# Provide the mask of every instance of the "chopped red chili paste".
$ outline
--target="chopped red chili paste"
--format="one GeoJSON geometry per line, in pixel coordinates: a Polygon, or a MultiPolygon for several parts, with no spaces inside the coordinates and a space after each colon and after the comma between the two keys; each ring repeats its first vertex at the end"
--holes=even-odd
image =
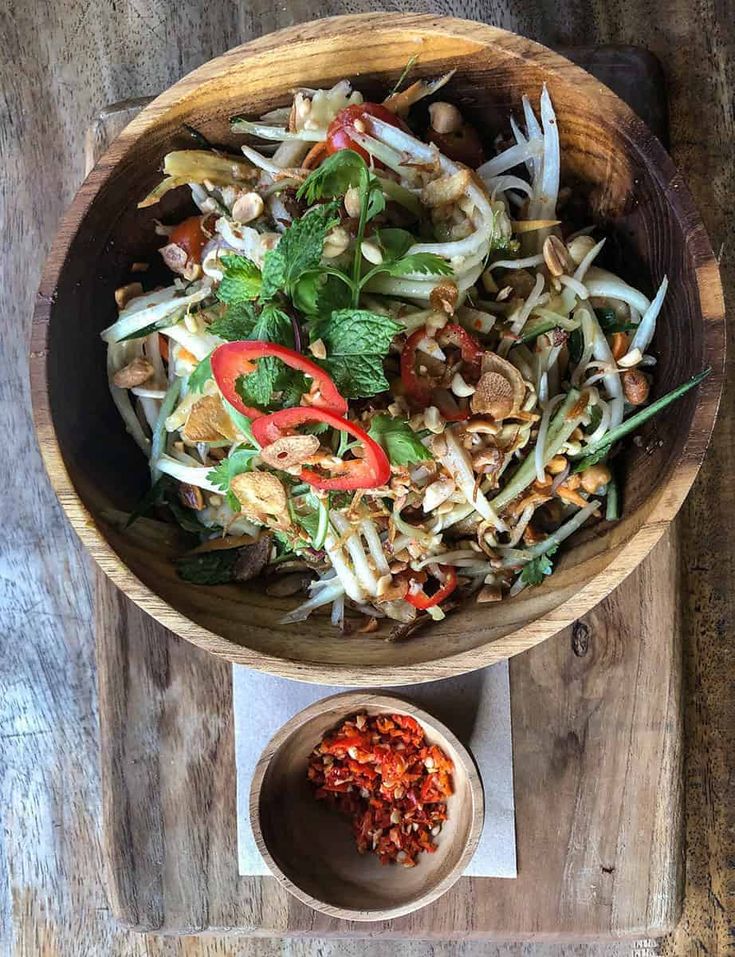
{"type": "Polygon", "coordinates": [[[374,852],[382,864],[394,862],[413,868],[421,851],[436,852],[435,838],[447,816],[446,798],[452,794],[452,762],[438,746],[429,744],[419,723],[410,716],[387,714],[372,716],[359,714],[343,722],[336,732],[327,733],[309,756],[308,778],[314,787],[316,798],[326,800],[351,820],[358,852],[374,852]]]}

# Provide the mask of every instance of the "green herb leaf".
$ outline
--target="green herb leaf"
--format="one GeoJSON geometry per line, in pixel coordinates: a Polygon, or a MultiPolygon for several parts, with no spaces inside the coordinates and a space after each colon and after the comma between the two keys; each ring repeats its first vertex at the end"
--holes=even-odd
{"type": "Polygon", "coordinates": [[[319,363],[329,373],[343,396],[348,399],[367,398],[385,391],[390,387],[384,373],[382,356],[366,355],[365,356],[337,357],[329,357],[319,363]]]}
{"type": "Polygon", "coordinates": [[[209,327],[209,332],[227,341],[238,341],[251,338],[253,329],[258,318],[253,303],[248,301],[229,304],[224,315],[214,320],[209,327]]]}
{"type": "Polygon", "coordinates": [[[230,486],[233,478],[238,475],[251,470],[252,460],[257,453],[255,449],[241,449],[233,452],[217,466],[207,473],[207,479],[225,493],[229,505],[235,512],[239,512],[241,508],[239,501],[231,490],[230,486]]]}
{"type": "Polygon", "coordinates": [[[226,410],[239,432],[246,437],[251,443],[256,444],[252,434],[252,424],[250,419],[245,416],[236,409],[225,399],[223,399],[223,404],[226,410]]]}
{"type": "Polygon", "coordinates": [[[371,238],[380,248],[385,262],[398,260],[404,256],[408,250],[416,241],[414,237],[409,231],[395,227],[385,227],[374,231],[371,238]]]}
{"type": "Polygon", "coordinates": [[[242,255],[225,255],[219,258],[224,268],[223,276],[217,291],[218,298],[222,301],[229,303],[237,303],[257,299],[260,294],[263,281],[261,271],[257,265],[242,255]]]}
{"type": "Polygon", "coordinates": [[[362,171],[366,166],[364,159],[353,150],[345,149],[332,154],[313,171],[299,188],[296,195],[298,199],[305,199],[310,205],[321,199],[343,196],[349,188],[359,184],[362,171]]]}
{"type": "Polygon", "coordinates": [[[399,276],[414,273],[429,275],[441,275],[446,276],[454,274],[452,268],[446,260],[434,253],[416,253],[405,256],[394,262],[385,264],[385,272],[392,276],[399,276]]]}
{"type": "Polygon", "coordinates": [[[386,316],[355,308],[334,311],[329,318],[313,322],[310,329],[312,341],[321,337],[327,351],[327,358],[319,363],[330,373],[341,393],[347,398],[369,397],[387,389],[388,383],[383,370],[383,361],[393,338],[403,327],[386,316]]]}
{"type": "Polygon", "coordinates": [[[370,221],[385,210],[386,206],[386,199],[379,181],[374,176],[370,178],[370,185],[366,213],[366,222],[370,221]]]}
{"type": "Polygon", "coordinates": [[[542,583],[545,577],[551,574],[553,570],[553,564],[550,557],[558,550],[558,546],[554,545],[543,554],[533,559],[524,566],[521,572],[521,581],[527,585],[538,585],[542,583]]]}
{"type": "Polygon", "coordinates": [[[433,458],[431,454],[405,420],[392,417],[386,414],[381,414],[374,417],[371,422],[368,434],[383,448],[392,464],[400,466],[412,464],[433,458]]]}
{"type": "Polygon", "coordinates": [[[595,405],[590,410],[590,422],[588,427],[591,434],[593,433],[599,425],[602,419],[602,412],[599,406],[595,405]]]}
{"type": "Polygon", "coordinates": [[[321,338],[324,342],[329,355],[351,356],[367,354],[386,355],[392,340],[404,327],[387,316],[364,309],[341,309],[333,312],[328,319],[312,322],[310,329],[312,339],[321,338]]]}
{"type": "Polygon", "coordinates": [[[234,580],[235,567],[241,550],[237,548],[231,548],[191,555],[176,559],[174,563],[179,577],[188,582],[203,585],[213,585],[229,583],[234,580]]]}
{"type": "Polygon", "coordinates": [[[189,389],[194,392],[201,392],[205,384],[212,376],[211,356],[208,356],[201,360],[190,374],[188,380],[189,389]]]}
{"type": "Polygon", "coordinates": [[[597,442],[587,446],[579,454],[585,456],[574,466],[573,473],[578,473],[598,462],[605,456],[613,444],[641,426],[651,418],[701,383],[712,371],[708,368],[691,379],[687,382],[680,385],[645,408],[636,413],[615,428],[611,430],[597,442]]]}
{"type": "Polygon", "coordinates": [[[293,290],[292,300],[296,309],[308,316],[328,316],[332,311],[349,307],[351,300],[351,294],[350,285],[341,280],[338,276],[318,271],[303,274],[293,290]]]}
{"type": "Polygon", "coordinates": [[[336,202],[331,202],[308,211],[301,219],[296,220],[284,233],[275,249],[265,255],[262,279],[261,300],[268,300],[280,292],[290,294],[301,276],[316,269],[320,263],[326,234],[339,222],[336,202]]]}
{"type": "MultiPolygon", "coordinates": [[[[275,392],[283,393],[281,407],[298,404],[301,396],[307,388],[306,381],[303,375],[289,368],[279,359],[269,356],[258,359],[256,369],[251,373],[239,377],[235,384],[236,391],[247,406],[265,409],[271,402],[275,392]]],[[[293,328],[289,316],[273,304],[268,303],[263,308],[254,325],[249,338],[293,347],[293,328]]]]}

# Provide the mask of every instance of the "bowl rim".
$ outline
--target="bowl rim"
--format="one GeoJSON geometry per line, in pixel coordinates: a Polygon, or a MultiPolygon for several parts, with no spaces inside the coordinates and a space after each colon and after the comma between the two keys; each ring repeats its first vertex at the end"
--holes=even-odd
{"type": "Polygon", "coordinates": [[[463,874],[475,853],[484,827],[485,804],[483,783],[472,753],[445,724],[407,698],[400,695],[388,694],[379,691],[347,691],[323,698],[306,707],[283,724],[266,745],[255,767],[249,798],[250,821],[257,848],[271,873],[286,890],[304,904],[331,917],[357,921],[383,921],[407,915],[433,902],[449,890],[463,874]],[[469,833],[463,849],[457,861],[443,879],[410,903],[377,911],[338,907],[319,900],[304,891],[283,872],[270,854],[260,824],[260,797],[266,774],[276,753],[305,723],[329,710],[335,705],[341,705],[335,712],[335,725],[356,711],[368,706],[388,711],[406,712],[447,742],[455,751],[467,776],[468,786],[472,806],[469,833]]]}
{"type": "Polygon", "coordinates": [[[216,656],[263,671],[304,682],[372,687],[418,683],[467,673],[522,652],[555,634],[598,604],[632,572],[661,538],[681,506],[699,470],[712,433],[722,391],[725,355],[724,302],[717,261],[689,190],[660,142],[620,98],[571,61],[526,37],[479,22],[448,17],[383,12],[338,16],[288,27],[230,49],[183,77],[153,100],[121,133],[86,179],[61,222],[44,267],[33,319],[29,362],[34,423],[42,457],[52,485],[71,524],[101,569],[127,596],[162,625],[216,656]],[[132,144],[174,107],[183,103],[198,86],[227,70],[231,60],[264,54],[287,43],[316,44],[328,27],[333,39],[356,29],[384,32],[398,30],[467,40],[485,47],[499,46],[520,59],[533,58],[542,64],[549,78],[556,76],[581,88],[618,118],[622,138],[648,157],[652,177],[667,194],[667,201],[687,238],[687,255],[693,266],[702,321],[705,365],[713,371],[699,387],[690,427],[681,452],[679,465],[641,506],[642,523],[627,540],[615,547],[610,561],[556,607],[496,640],[471,649],[412,664],[377,665],[361,670],[353,664],[297,660],[248,648],[207,629],[173,607],[139,579],[120,558],[80,496],[68,472],[55,433],[48,395],[48,328],[55,291],[71,242],[96,196],[132,144]]]}

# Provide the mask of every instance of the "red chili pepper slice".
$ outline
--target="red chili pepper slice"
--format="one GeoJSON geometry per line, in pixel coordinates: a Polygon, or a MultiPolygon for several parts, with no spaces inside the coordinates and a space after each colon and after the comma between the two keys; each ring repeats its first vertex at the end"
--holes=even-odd
{"type": "Polygon", "coordinates": [[[268,445],[309,421],[323,423],[334,429],[346,432],[360,441],[363,449],[363,457],[344,461],[338,468],[341,474],[330,477],[325,477],[308,468],[301,468],[300,479],[317,488],[325,490],[348,490],[380,487],[389,481],[391,474],[390,463],[381,446],[376,442],[359,426],[327,410],[298,406],[257,418],[253,423],[253,436],[262,445],[268,445]]]}
{"type": "Polygon", "coordinates": [[[227,342],[213,351],[211,358],[213,376],[225,399],[239,412],[251,419],[256,419],[267,414],[258,409],[246,406],[237,392],[236,383],[239,377],[254,371],[256,361],[260,358],[271,356],[279,359],[292,368],[305,374],[313,380],[312,393],[307,397],[313,407],[330,411],[338,415],[346,415],[348,404],[327,372],[300,353],[281,345],[259,340],[227,342]]]}
{"type": "MultiPolygon", "coordinates": [[[[363,157],[367,162],[371,158],[365,149],[353,140],[351,135],[355,130],[356,121],[364,121],[365,117],[374,116],[388,124],[404,129],[406,128],[396,115],[380,104],[368,103],[349,106],[339,111],[328,127],[326,146],[327,153],[331,154],[344,149],[351,149],[363,157]]],[[[375,167],[383,168],[383,164],[375,160],[375,167]]]]}
{"type": "MultiPolygon", "coordinates": [[[[435,404],[446,421],[459,421],[468,418],[470,413],[469,407],[461,407],[447,389],[439,387],[435,379],[428,375],[419,374],[417,366],[417,356],[420,344],[426,336],[426,328],[420,328],[407,338],[400,357],[401,379],[406,395],[415,405],[425,408],[430,405],[435,404]]],[[[465,367],[465,379],[478,381],[481,370],[481,361],[484,350],[478,341],[460,325],[452,323],[444,327],[437,335],[437,342],[441,345],[449,345],[458,348],[465,367]]]]}
{"type": "Polygon", "coordinates": [[[439,583],[438,589],[430,594],[426,592],[424,583],[421,583],[421,588],[412,590],[411,585],[405,596],[405,600],[416,608],[421,610],[437,606],[451,594],[457,588],[457,575],[455,569],[451,566],[439,565],[444,580],[438,579],[439,583]]]}

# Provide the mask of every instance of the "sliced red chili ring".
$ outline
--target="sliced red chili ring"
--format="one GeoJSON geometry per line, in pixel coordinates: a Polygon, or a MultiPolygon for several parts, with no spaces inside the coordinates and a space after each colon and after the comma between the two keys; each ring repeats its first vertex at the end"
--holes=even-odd
{"type": "Polygon", "coordinates": [[[269,445],[285,435],[290,434],[299,426],[311,422],[325,424],[332,428],[346,432],[359,440],[363,450],[363,457],[345,460],[339,468],[340,475],[326,477],[311,469],[305,467],[301,469],[300,478],[314,487],[325,490],[348,490],[379,487],[387,484],[391,475],[390,463],[382,447],[369,436],[360,426],[327,410],[300,406],[282,410],[256,419],[253,423],[253,436],[260,445],[269,445]]]}
{"type": "MultiPolygon", "coordinates": [[[[427,334],[425,328],[420,328],[407,338],[400,357],[401,379],[407,397],[416,405],[422,408],[435,404],[446,421],[459,421],[468,418],[470,414],[469,405],[460,405],[446,388],[441,388],[433,378],[427,374],[421,375],[418,370],[418,357],[419,347],[427,334]]],[[[479,342],[459,324],[450,323],[438,332],[436,338],[439,345],[450,345],[458,348],[466,370],[464,377],[475,382],[480,378],[482,356],[484,351],[479,342]]]]}
{"type": "Polygon", "coordinates": [[[328,410],[338,415],[346,415],[348,408],[348,403],[338,390],[334,382],[325,370],[300,353],[281,345],[259,340],[247,340],[224,343],[212,352],[211,361],[213,376],[224,397],[237,411],[251,419],[256,419],[266,414],[259,409],[245,405],[237,390],[237,379],[255,370],[257,359],[269,356],[277,358],[290,367],[305,374],[313,380],[313,394],[309,395],[310,404],[315,408],[328,410]]]}
{"type": "Polygon", "coordinates": [[[426,590],[426,580],[419,580],[414,576],[405,597],[406,601],[418,609],[422,610],[437,606],[449,596],[457,587],[457,575],[455,570],[452,566],[438,565],[444,580],[432,576],[439,584],[438,588],[428,594],[426,590]],[[420,588],[414,587],[420,584],[420,588]]]}

